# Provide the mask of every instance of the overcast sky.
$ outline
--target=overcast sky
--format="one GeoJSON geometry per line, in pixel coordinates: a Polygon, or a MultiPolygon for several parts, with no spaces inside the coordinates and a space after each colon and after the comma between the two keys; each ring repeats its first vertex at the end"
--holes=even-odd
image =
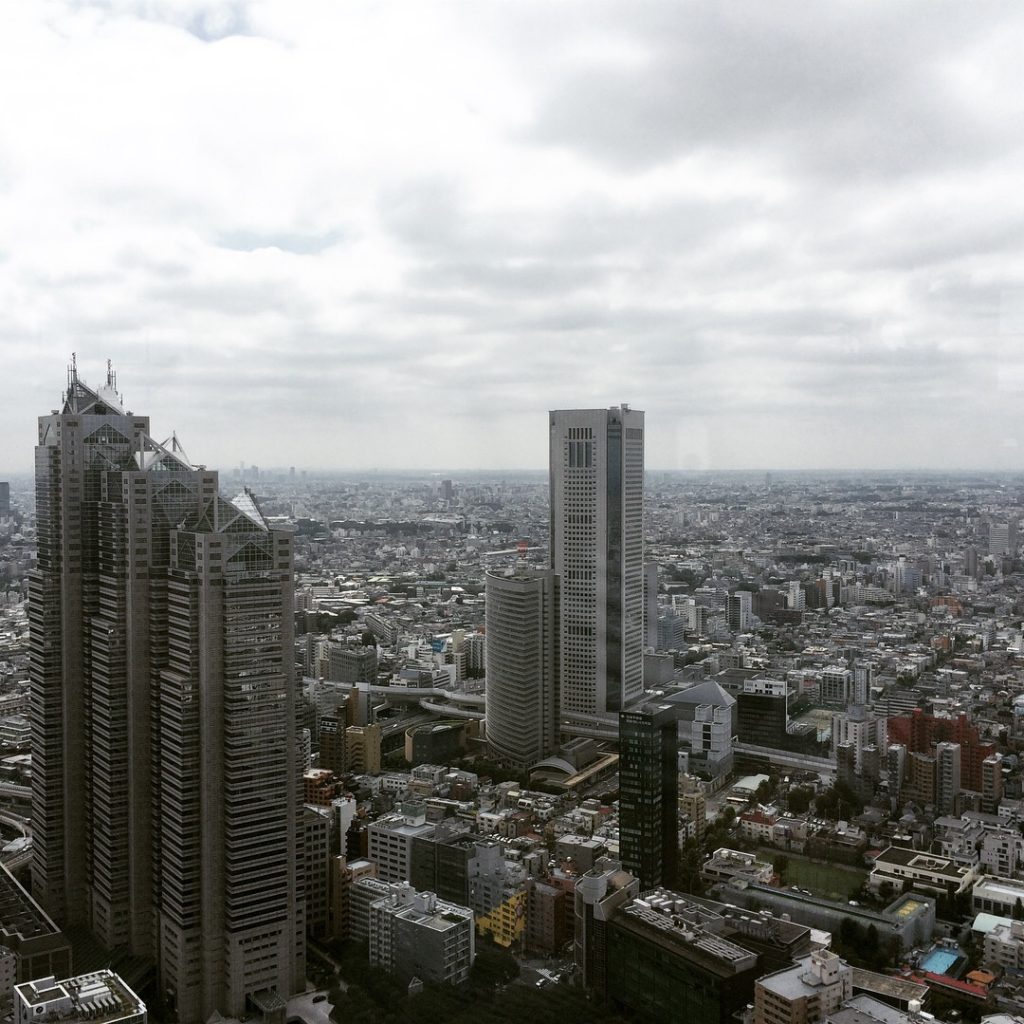
{"type": "Polygon", "coordinates": [[[548,409],[629,403],[646,411],[649,468],[971,467],[1019,469],[1024,454],[1024,4],[1012,3],[557,2],[173,2],[166,0],[30,1],[6,4],[0,46],[0,416],[0,471],[29,468],[37,415],[58,404],[72,350],[87,383],[100,383],[109,356],[129,407],[151,416],[155,435],[177,431],[192,459],[212,465],[514,468],[546,465],[548,409]]]}

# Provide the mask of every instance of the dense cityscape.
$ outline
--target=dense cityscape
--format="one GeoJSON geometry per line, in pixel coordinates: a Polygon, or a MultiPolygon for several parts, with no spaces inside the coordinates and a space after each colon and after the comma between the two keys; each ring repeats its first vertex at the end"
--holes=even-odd
{"type": "Polygon", "coordinates": [[[686,1019],[749,1024],[1015,1020],[1024,1005],[1024,571],[1018,533],[1024,489],[1020,476],[968,473],[645,473],[645,443],[659,423],[627,405],[549,413],[549,472],[345,473],[245,464],[218,472],[190,461],[184,440],[150,432],[149,418],[130,410],[112,367],[95,387],[71,364],[59,407],[40,417],[35,476],[0,482],[0,1000],[9,1021],[267,1021],[271,1024],[434,1019],[686,1019]]]}

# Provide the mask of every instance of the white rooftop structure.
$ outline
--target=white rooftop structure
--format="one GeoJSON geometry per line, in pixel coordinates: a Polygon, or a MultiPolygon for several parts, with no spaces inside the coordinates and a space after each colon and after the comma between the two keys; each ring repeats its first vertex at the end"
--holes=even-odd
{"type": "Polygon", "coordinates": [[[145,1024],[147,1017],[146,1006],[118,975],[108,970],[102,970],[59,981],[51,976],[19,984],[14,988],[15,1024],[28,1024],[59,1021],[63,1024],[88,1021],[92,1024],[145,1024]]]}

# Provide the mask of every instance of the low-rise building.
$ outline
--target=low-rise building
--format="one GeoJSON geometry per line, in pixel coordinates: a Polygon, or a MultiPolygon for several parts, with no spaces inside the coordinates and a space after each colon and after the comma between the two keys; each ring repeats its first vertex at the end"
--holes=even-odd
{"type": "Polygon", "coordinates": [[[14,990],[14,1024],[46,1024],[52,1020],[67,1024],[145,1024],[147,1017],[146,1006],[118,975],[107,969],[59,981],[51,976],[18,984],[14,990]]]}
{"type": "Polygon", "coordinates": [[[701,867],[701,876],[710,881],[728,881],[739,878],[751,882],[770,882],[774,872],[772,864],[758,859],[754,854],[720,847],[701,867]]]}
{"type": "Polygon", "coordinates": [[[683,1020],[697,1024],[725,1024],[750,1001],[759,971],[757,954],[703,926],[700,917],[684,898],[684,913],[677,913],[675,894],[659,890],[636,899],[612,914],[607,933],[607,996],[612,1005],[640,1019],[654,1021],[683,1020]]]}
{"type": "Polygon", "coordinates": [[[718,901],[751,911],[769,911],[777,918],[784,918],[827,932],[837,932],[845,919],[851,920],[865,932],[874,925],[880,940],[894,950],[904,951],[930,942],[935,931],[936,909],[935,899],[915,892],[900,895],[889,905],[880,911],[861,906],[850,906],[847,901],[834,901],[786,888],[780,889],[769,885],[741,883],[735,885],[722,883],[710,891],[718,901]]]}
{"type": "MultiPolygon", "coordinates": [[[[341,940],[350,938],[351,894],[353,885],[362,878],[376,878],[376,866],[366,859],[357,859],[350,862],[343,856],[331,857],[330,866],[330,931],[332,939],[341,940]]],[[[364,936],[368,923],[364,929],[364,936]]]]}
{"type": "Polygon", "coordinates": [[[435,826],[426,822],[425,807],[421,804],[403,804],[400,811],[385,816],[368,825],[368,859],[377,864],[379,877],[386,882],[404,882],[410,879],[413,843],[415,839],[428,837],[433,834],[435,826]]]}
{"type": "Polygon", "coordinates": [[[370,963],[384,968],[408,983],[412,978],[439,983],[460,984],[468,979],[475,956],[475,935],[473,913],[469,908],[439,900],[435,893],[417,892],[407,882],[389,885],[387,894],[370,905],[370,963]]]}
{"type": "Polygon", "coordinates": [[[919,1006],[914,1006],[913,1011],[895,1007],[867,994],[858,994],[845,1001],[840,1008],[830,1013],[824,1019],[826,1024],[920,1024],[922,1017],[919,1006]]]}
{"type": "Polygon", "coordinates": [[[1024,969],[1024,921],[1014,920],[1008,922],[996,924],[984,935],[982,965],[990,970],[1007,969],[1018,971],[1024,969]]]}
{"type": "Polygon", "coordinates": [[[868,879],[869,887],[877,893],[886,881],[898,891],[908,880],[914,888],[938,894],[958,894],[968,890],[978,876],[978,866],[974,864],[961,864],[950,858],[906,848],[891,846],[876,856],[874,867],[868,879]]]}
{"type": "Polygon", "coordinates": [[[374,876],[365,874],[352,882],[348,892],[348,936],[354,941],[369,941],[371,926],[371,907],[377,901],[387,896],[390,891],[390,884],[374,876]]]}
{"type": "Polygon", "coordinates": [[[1024,837],[1017,829],[1005,828],[986,829],[980,841],[980,849],[978,855],[981,866],[984,871],[998,876],[1011,877],[1016,875],[1024,865],[1024,837]]]}
{"type": "Polygon", "coordinates": [[[17,961],[17,981],[23,982],[47,976],[65,977],[71,973],[71,946],[67,939],[43,910],[20,884],[6,867],[0,865],[0,942],[15,954],[17,961]]]}
{"type": "Polygon", "coordinates": [[[986,876],[975,882],[972,891],[972,909],[976,912],[982,912],[1011,919],[1019,902],[1024,910],[1024,881],[1000,877],[986,876]]]}
{"type": "Polygon", "coordinates": [[[535,952],[554,953],[563,946],[568,937],[566,926],[566,909],[567,895],[563,886],[550,885],[537,879],[532,878],[527,881],[526,941],[527,948],[535,952]]]}
{"type": "Polygon", "coordinates": [[[799,960],[794,966],[760,978],[755,985],[754,1024],[816,1024],[835,1011],[852,995],[852,968],[836,954],[826,949],[820,949],[799,960]]]}
{"type": "Polygon", "coordinates": [[[774,827],[778,819],[776,808],[760,806],[751,810],[743,812],[739,815],[741,833],[746,838],[760,844],[767,844],[772,842],[774,827]]]}
{"type": "Polygon", "coordinates": [[[6,947],[0,946],[0,1004],[9,1005],[17,978],[18,959],[14,952],[6,947]]]}

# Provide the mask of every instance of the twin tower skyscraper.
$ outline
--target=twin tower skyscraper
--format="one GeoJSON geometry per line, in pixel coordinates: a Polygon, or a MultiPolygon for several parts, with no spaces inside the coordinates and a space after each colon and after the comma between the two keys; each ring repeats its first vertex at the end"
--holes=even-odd
{"type": "Polygon", "coordinates": [[[642,699],[645,610],[643,551],[644,413],[624,405],[610,409],[553,411],[549,415],[550,531],[550,569],[538,569],[520,565],[510,573],[488,572],[486,597],[487,661],[487,738],[496,755],[518,765],[531,765],[554,753],[562,736],[615,737],[619,712],[642,699]]]}
{"type": "Polygon", "coordinates": [[[174,438],[159,444],[151,435],[148,418],[126,411],[110,369],[103,387],[88,388],[72,366],[61,408],[39,418],[36,472],[38,562],[29,579],[33,832],[32,893],[62,928],[89,930],[107,949],[122,949],[155,965],[160,994],[180,1024],[198,1024],[216,1012],[236,1017],[273,1006],[305,985],[305,963],[299,746],[294,671],[292,542],[289,533],[271,529],[248,491],[229,501],[219,494],[217,473],[190,464],[174,438]]]}

